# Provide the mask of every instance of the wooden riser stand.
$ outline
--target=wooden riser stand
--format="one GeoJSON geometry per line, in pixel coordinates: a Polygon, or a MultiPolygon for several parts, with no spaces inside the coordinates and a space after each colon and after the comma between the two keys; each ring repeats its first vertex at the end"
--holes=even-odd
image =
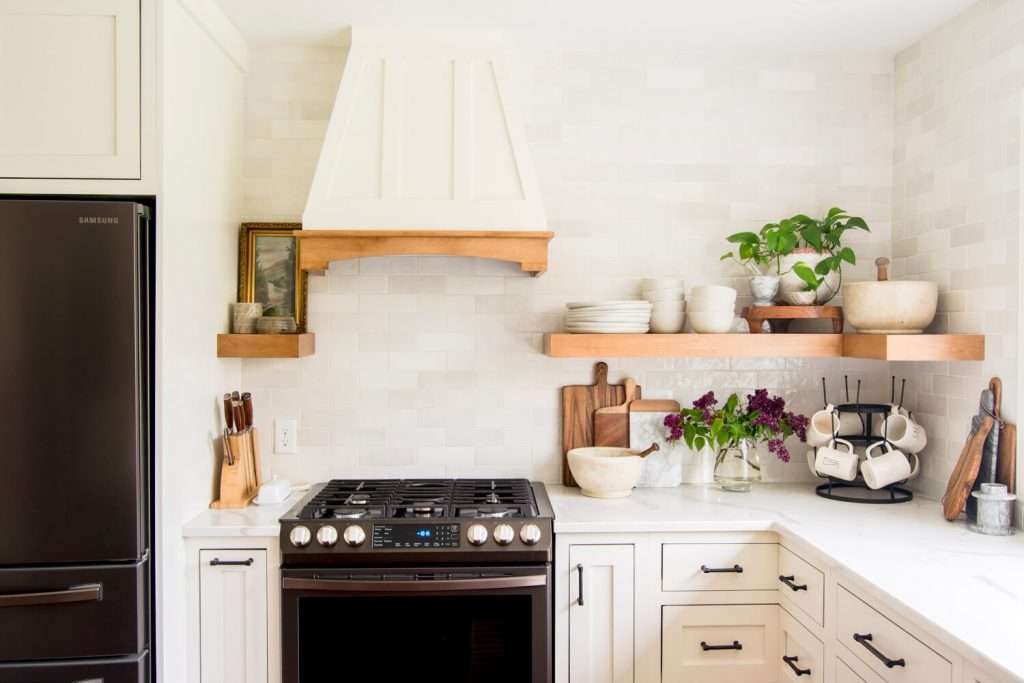
{"type": "Polygon", "coordinates": [[[220,476],[219,498],[209,506],[214,509],[234,509],[247,507],[256,495],[262,480],[256,428],[251,428],[245,431],[226,436],[228,448],[233,455],[233,463],[229,465],[226,452],[222,461],[220,476]]]}

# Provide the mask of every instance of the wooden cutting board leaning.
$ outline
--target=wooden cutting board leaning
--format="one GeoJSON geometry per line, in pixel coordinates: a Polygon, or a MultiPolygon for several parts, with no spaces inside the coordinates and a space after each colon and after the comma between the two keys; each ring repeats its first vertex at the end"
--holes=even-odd
{"type": "MultiPolygon", "coordinates": [[[[569,469],[567,457],[568,451],[574,448],[594,446],[594,414],[599,408],[622,405],[626,398],[626,389],[624,385],[608,384],[608,365],[604,362],[597,362],[594,369],[594,383],[590,385],[571,385],[562,387],[562,415],[563,485],[570,486],[577,485],[569,469]]],[[[641,398],[641,387],[636,386],[635,397],[641,398]]]]}
{"type": "Polygon", "coordinates": [[[633,378],[626,378],[623,382],[625,396],[622,403],[614,406],[597,409],[594,414],[594,445],[601,447],[613,447],[626,448],[630,447],[629,416],[630,405],[639,398],[636,382],[633,378]]]}

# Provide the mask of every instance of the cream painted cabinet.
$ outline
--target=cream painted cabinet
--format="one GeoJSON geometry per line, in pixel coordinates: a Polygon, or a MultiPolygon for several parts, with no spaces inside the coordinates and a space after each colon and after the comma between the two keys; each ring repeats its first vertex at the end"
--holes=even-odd
{"type": "Polygon", "coordinates": [[[203,683],[268,683],[268,587],[267,552],[263,549],[205,549],[200,552],[199,586],[200,598],[200,679],[203,683]]]}
{"type": "Polygon", "coordinates": [[[569,601],[569,682],[574,683],[632,683],[634,679],[635,600],[634,595],[634,545],[571,545],[568,554],[570,566],[569,601]]]}
{"type": "Polygon", "coordinates": [[[0,178],[135,179],[141,176],[140,21],[140,0],[0,0],[0,178]]]}
{"type": "Polygon", "coordinates": [[[682,605],[662,607],[662,683],[777,683],[779,672],[779,608],[775,605],[682,605]]]}

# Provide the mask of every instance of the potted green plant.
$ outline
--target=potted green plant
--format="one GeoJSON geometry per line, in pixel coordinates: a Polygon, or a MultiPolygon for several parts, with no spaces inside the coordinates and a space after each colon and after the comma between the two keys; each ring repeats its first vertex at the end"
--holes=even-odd
{"type": "Polygon", "coordinates": [[[779,296],[785,303],[793,305],[822,305],[832,299],[840,290],[842,283],[842,263],[856,265],[856,255],[853,249],[843,244],[843,234],[852,229],[871,231],[862,217],[851,216],[842,208],[832,207],[821,220],[800,214],[766,225],[757,233],[743,232],[730,235],[726,240],[739,245],[739,254],[727,253],[722,258],[733,258],[761,276],[760,266],[771,264],[779,278],[779,296]]]}
{"type": "Polygon", "coordinates": [[[750,286],[755,306],[767,306],[773,303],[780,287],[781,259],[794,251],[799,241],[795,223],[786,218],[779,223],[766,225],[758,232],[740,232],[726,237],[729,242],[738,245],[737,252],[729,251],[722,255],[721,260],[734,260],[748,269],[752,275],[750,286]],[[770,271],[767,275],[761,267],[769,265],[770,271]]]}
{"type": "Polygon", "coordinates": [[[714,482],[726,491],[749,491],[754,483],[761,480],[761,466],[757,450],[758,443],[767,443],[768,451],[784,462],[789,462],[790,454],[783,441],[794,434],[805,443],[810,418],[786,410],[785,400],[778,396],[769,396],[767,389],[762,388],[747,396],[746,405],[741,405],[737,394],[731,394],[723,406],[719,405],[713,391],[708,392],[693,402],[693,407],[666,416],[663,423],[668,430],[667,439],[673,442],[682,440],[693,450],[711,449],[715,451],[714,482]]]}

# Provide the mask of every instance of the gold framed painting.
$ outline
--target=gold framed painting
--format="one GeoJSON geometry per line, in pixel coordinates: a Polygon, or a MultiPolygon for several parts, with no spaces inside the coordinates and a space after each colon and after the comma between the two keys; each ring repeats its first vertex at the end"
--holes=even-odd
{"type": "Polygon", "coordinates": [[[301,223],[242,223],[239,235],[238,302],[256,302],[264,304],[264,316],[293,316],[300,332],[306,331],[306,309],[308,289],[308,274],[300,269],[299,258],[299,242],[290,232],[301,229],[301,223]]]}

